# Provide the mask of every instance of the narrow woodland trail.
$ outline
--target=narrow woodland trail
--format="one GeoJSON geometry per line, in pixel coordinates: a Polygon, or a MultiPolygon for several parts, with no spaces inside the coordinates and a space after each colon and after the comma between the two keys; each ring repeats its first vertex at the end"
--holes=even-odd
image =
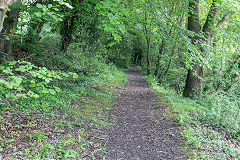
{"type": "Polygon", "coordinates": [[[183,159],[187,159],[180,151],[180,140],[179,128],[177,124],[171,119],[167,118],[162,115],[164,112],[167,106],[158,101],[159,99],[145,81],[143,75],[135,67],[127,71],[128,78],[128,82],[125,86],[120,92],[121,94],[119,98],[114,102],[112,106],[114,110],[110,112],[110,117],[117,121],[115,125],[110,127],[105,131],[108,136],[108,139],[106,143],[107,152],[103,158],[109,160],[120,159],[151,160],[183,159]]]}

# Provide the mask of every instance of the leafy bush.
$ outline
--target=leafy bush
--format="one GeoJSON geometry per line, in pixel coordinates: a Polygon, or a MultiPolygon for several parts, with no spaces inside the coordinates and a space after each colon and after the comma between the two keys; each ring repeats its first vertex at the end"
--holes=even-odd
{"type": "MultiPolygon", "coordinates": [[[[10,156],[13,160],[15,155],[10,155],[14,152],[9,144],[14,142],[21,143],[23,137],[27,138],[30,141],[28,147],[24,146],[20,155],[26,159],[47,159],[52,158],[59,159],[63,158],[67,159],[71,158],[76,159],[80,159],[87,156],[94,158],[96,151],[100,152],[104,151],[104,146],[101,145],[98,138],[92,135],[98,127],[110,125],[103,113],[104,113],[105,109],[109,109],[108,105],[114,97],[116,87],[121,86],[126,82],[127,78],[124,72],[112,64],[103,64],[104,70],[98,76],[86,78],[83,83],[78,83],[78,81],[73,81],[73,78],[76,78],[76,74],[72,73],[55,72],[37,67],[28,62],[13,62],[3,67],[10,66],[14,76],[22,76],[27,78],[25,83],[20,83],[26,90],[30,90],[37,94],[39,98],[29,96],[16,98],[15,99],[9,98],[11,104],[6,104],[8,99],[2,99],[0,103],[4,105],[0,109],[0,123],[2,135],[0,137],[0,149],[13,152],[6,153],[6,157],[10,156]],[[34,87],[33,88],[29,87],[31,78],[36,79],[36,84],[44,83],[45,88],[54,90],[57,87],[62,90],[52,95],[49,93],[38,93],[34,87]],[[47,77],[52,72],[57,78],[50,77],[53,80],[46,84],[44,77],[47,77]],[[34,67],[24,72],[14,71],[21,66],[27,66],[24,68],[34,67]],[[13,113],[17,115],[15,119],[8,117],[8,113],[13,113]],[[37,74],[40,73],[37,77],[32,77],[31,71],[37,74]],[[18,128],[18,132],[14,129],[12,130],[8,128],[14,128],[18,128]],[[57,138],[52,142],[52,136],[57,138]],[[27,125],[25,122],[26,114],[27,116],[27,125]],[[94,145],[94,152],[91,146],[89,145],[94,145]],[[85,84],[96,83],[93,85],[87,85],[85,84]],[[47,71],[47,75],[41,73],[47,71]],[[12,126],[7,126],[10,122],[12,126]],[[39,78],[40,75],[43,77],[39,78]]],[[[1,79],[4,74],[4,80],[8,80],[9,75],[4,70],[3,74],[1,71],[1,79]]],[[[15,92],[15,88],[11,89],[7,88],[7,92],[15,92]]],[[[1,98],[5,98],[5,95],[1,95],[1,98]]],[[[1,83],[2,87],[6,87],[6,86],[1,83]]]]}
{"type": "Polygon", "coordinates": [[[1,66],[0,67],[0,71],[1,69],[0,76],[1,76],[0,83],[0,90],[1,104],[3,105],[9,101],[13,101],[19,98],[25,98],[29,97],[38,98],[40,94],[54,94],[61,91],[61,89],[55,85],[58,81],[68,78],[69,79],[76,78],[79,76],[75,73],[70,72],[68,73],[51,71],[44,67],[38,67],[34,65],[29,62],[23,61],[13,61],[8,64],[9,65],[1,66]]]}
{"type": "Polygon", "coordinates": [[[64,62],[65,67],[66,67],[70,70],[82,75],[95,76],[97,76],[104,68],[104,60],[100,53],[94,53],[91,51],[83,48],[82,44],[78,43],[71,43],[64,54],[65,59],[66,58],[64,62]]]}

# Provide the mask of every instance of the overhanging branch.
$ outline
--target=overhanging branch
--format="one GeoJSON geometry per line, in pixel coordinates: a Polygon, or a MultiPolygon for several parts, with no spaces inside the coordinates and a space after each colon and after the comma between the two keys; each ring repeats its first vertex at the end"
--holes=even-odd
{"type": "Polygon", "coordinates": [[[221,28],[226,22],[230,17],[231,15],[231,13],[228,13],[223,16],[223,17],[218,23],[216,27],[217,28],[221,28]]]}

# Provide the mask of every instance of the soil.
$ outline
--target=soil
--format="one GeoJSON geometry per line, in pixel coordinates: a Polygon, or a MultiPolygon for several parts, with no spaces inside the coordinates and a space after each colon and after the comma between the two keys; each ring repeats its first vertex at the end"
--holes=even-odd
{"type": "Polygon", "coordinates": [[[144,76],[139,72],[137,68],[132,68],[127,71],[128,81],[125,86],[125,87],[120,90],[120,97],[113,102],[112,106],[114,109],[109,112],[109,117],[117,122],[115,125],[105,128],[104,131],[107,136],[105,143],[107,151],[102,159],[111,160],[118,160],[123,159],[132,160],[130,159],[139,160],[182,160],[187,159],[187,157],[182,150],[181,135],[179,132],[181,129],[179,125],[172,119],[164,115],[164,114],[169,106],[160,99],[148,85],[144,79],[144,76]]]}

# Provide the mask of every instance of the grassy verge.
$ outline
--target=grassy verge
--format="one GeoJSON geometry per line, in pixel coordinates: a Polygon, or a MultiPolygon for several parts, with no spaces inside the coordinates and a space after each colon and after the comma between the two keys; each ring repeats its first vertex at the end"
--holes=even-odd
{"type": "Polygon", "coordinates": [[[33,97],[20,98],[10,102],[12,103],[5,102],[5,99],[1,99],[0,114],[0,159],[85,159],[94,159],[95,155],[99,155],[106,149],[98,142],[105,137],[98,133],[98,128],[102,126],[111,125],[107,121],[107,117],[104,116],[104,110],[108,108],[110,102],[115,98],[118,88],[122,86],[127,80],[125,73],[112,65],[106,65],[104,72],[96,77],[90,77],[82,83],[78,83],[82,80],[82,76],[75,80],[63,81],[58,81],[57,86],[62,90],[54,94],[39,94],[39,98],[33,97]]]}
{"type": "Polygon", "coordinates": [[[183,136],[185,141],[186,147],[193,151],[190,154],[193,159],[240,159],[239,123],[239,105],[237,105],[235,100],[231,100],[231,96],[224,96],[221,94],[217,94],[207,97],[202,97],[198,99],[191,99],[185,98],[178,94],[173,90],[162,87],[158,84],[156,79],[152,76],[147,76],[146,79],[147,81],[157,93],[167,99],[173,111],[175,117],[183,127],[183,136]]]}

